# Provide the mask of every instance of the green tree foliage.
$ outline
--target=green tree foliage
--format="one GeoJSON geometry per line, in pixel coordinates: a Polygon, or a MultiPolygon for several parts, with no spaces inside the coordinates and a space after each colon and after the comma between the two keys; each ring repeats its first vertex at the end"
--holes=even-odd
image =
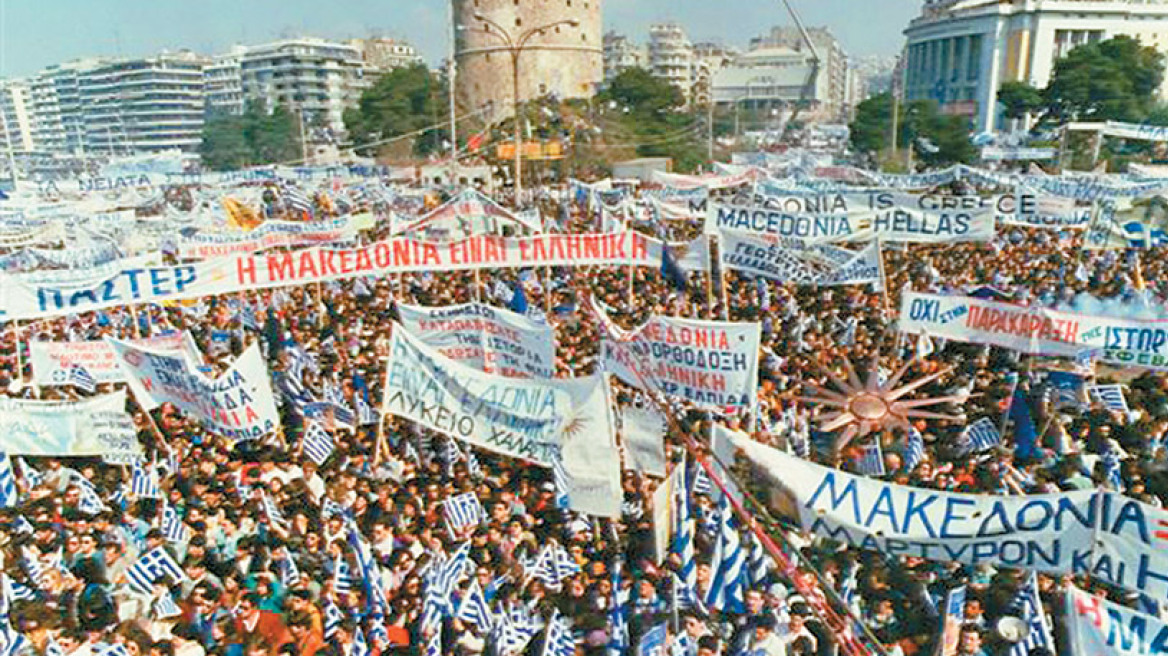
{"type": "Polygon", "coordinates": [[[1043,94],[1049,116],[1062,120],[1105,120],[1142,121],[1154,107],[1155,95],[1164,78],[1164,56],[1153,47],[1141,46],[1137,40],[1127,36],[1118,37],[1077,47],[1057,62],[1050,82],[1043,94]]]}
{"type": "Polygon", "coordinates": [[[596,98],[607,118],[605,136],[610,145],[634,144],[636,155],[642,157],[671,157],[676,170],[688,172],[696,169],[706,161],[707,152],[705,119],[704,112],[686,111],[684,97],[680,89],[640,68],[630,68],[621,72],[596,98]]]}
{"type": "Polygon", "coordinates": [[[1032,113],[1041,109],[1043,105],[1043,92],[1025,81],[1008,81],[1000,85],[997,94],[997,101],[1003,106],[1005,117],[1018,120],[1028,113],[1032,113]]]}
{"type": "MultiPolygon", "coordinates": [[[[898,112],[897,146],[906,149],[911,143],[916,158],[927,165],[936,166],[972,162],[977,156],[977,151],[970,141],[970,123],[965,117],[942,115],[933,100],[919,100],[900,105],[898,112]]],[[[889,147],[892,130],[892,98],[890,93],[882,93],[867,99],[857,106],[855,117],[850,126],[852,148],[862,153],[878,153],[889,147]]]]}
{"type": "MultiPolygon", "coordinates": [[[[352,142],[358,146],[382,141],[421,130],[429,126],[442,124],[447,114],[447,84],[423,65],[417,65],[395,69],[384,75],[362,94],[357,106],[346,110],[343,117],[352,142]]],[[[414,138],[414,154],[425,155],[441,148],[446,132],[442,127],[426,131],[414,138]]],[[[375,148],[358,148],[358,153],[365,155],[375,154],[375,148]]]]}
{"type": "Polygon", "coordinates": [[[249,104],[242,115],[223,114],[209,118],[204,126],[200,153],[205,166],[213,170],[229,170],[274,163],[294,161],[300,159],[301,151],[298,122],[295,115],[282,106],[278,106],[269,114],[258,104],[249,104]]]}
{"type": "Polygon", "coordinates": [[[893,105],[891,93],[885,92],[871,96],[857,105],[853,121],[850,125],[850,140],[853,149],[859,152],[868,153],[881,151],[888,147],[891,134],[892,105],[893,105]]]}

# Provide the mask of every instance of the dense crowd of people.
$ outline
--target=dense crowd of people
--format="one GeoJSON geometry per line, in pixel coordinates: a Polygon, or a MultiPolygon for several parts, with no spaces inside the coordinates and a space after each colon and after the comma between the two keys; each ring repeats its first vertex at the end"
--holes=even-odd
{"type": "MultiPolygon", "coordinates": [[[[1006,446],[970,459],[959,449],[960,421],[918,421],[926,453],[910,470],[901,432],[880,433],[886,480],[919,487],[991,494],[1025,494],[1116,485],[1099,457],[1113,447],[1123,454],[1120,484],[1127,495],[1160,506],[1168,497],[1168,378],[1154,370],[1098,368],[1092,375],[1128,385],[1128,417],[1094,403],[1056,404],[1038,374],[1049,363],[994,347],[938,341],[935,352],[919,358],[916,340],[895,330],[900,294],[907,290],[964,292],[987,288],[1014,302],[1064,306],[1104,302],[1132,315],[1155,312],[1168,284],[1168,260],[1159,249],[1128,253],[1084,250],[1073,234],[1006,228],[990,243],[888,248],[885,292],[860,286],[824,287],[784,285],[728,273],[720,279],[692,272],[688,289],[679,292],[657,271],[627,267],[406,274],[91,313],[6,326],[0,346],[0,388],[21,398],[68,399],[86,395],[72,387],[31,386],[27,342],[143,337],[189,330],[214,371],[222,371],[249,343],[261,342],[277,390],[302,387],[317,398],[336,388],[349,408],[378,405],[395,303],[441,306],[493,298],[498,282],[519,287],[555,329],[558,376],[590,375],[597,366],[600,329],[583,302],[591,294],[627,329],[656,314],[762,323],[757,419],[676,407],[666,441],[671,466],[689,468],[697,586],[679,592],[678,573],[689,564],[681,552],[656,560],[651,500],[661,478],[623,471],[624,502],[620,519],[584,517],[561,508],[550,470],[451,442],[394,417],[348,426],[329,424],[337,449],[321,467],[302,453],[307,419],[294,400],[282,393],[282,429],[263,440],[231,443],[167,405],[149,414],[130,401],[147,460],[162,470],[159,499],[129,496],[130,468],[82,458],[17,458],[18,504],[0,511],[5,607],[12,635],[24,636],[14,654],[189,656],[420,654],[440,643],[446,654],[550,653],[548,623],[566,617],[576,654],[634,653],[643,636],[664,624],[669,655],[828,655],[841,649],[841,630],[860,636],[872,653],[931,654],[937,645],[944,595],[958,584],[969,589],[957,652],[965,656],[1009,653],[1012,646],[995,627],[1011,614],[1028,572],[900,558],[845,547],[768,518],[757,525],[780,543],[782,560],[752,557],[741,604],[706,604],[720,515],[730,510],[694,458],[704,455],[711,420],[753,431],[754,438],[849,471],[861,471],[859,445],[837,450],[815,427],[819,409],[797,400],[847,358],[865,372],[874,357],[887,370],[909,361],[912,376],[953,368],[918,394],[968,393],[969,400],[948,409],[969,418],[999,418],[1016,374],[1034,407],[1040,451],[1024,460],[1006,446]],[[163,546],[183,570],[144,594],[127,586],[127,571],[141,554],[163,546]],[[468,543],[470,551],[444,618],[428,621],[426,591],[434,575],[468,543]],[[481,523],[463,534],[448,529],[442,503],[469,491],[485,509],[481,523]],[[566,576],[532,575],[533,563],[549,544],[571,558],[566,576]],[[498,626],[520,616],[540,626],[512,653],[498,626]],[[361,566],[361,549],[371,549],[378,585],[347,578],[361,566]],[[468,608],[479,594],[490,608],[486,617],[468,608]],[[166,512],[176,513],[182,528],[163,527],[166,512]],[[92,487],[103,507],[85,501],[92,487]]],[[[547,198],[542,209],[566,230],[587,231],[600,223],[597,206],[547,198]]],[[[1045,608],[1058,628],[1064,578],[1038,576],[1045,608]]],[[[664,230],[677,240],[696,236],[699,226],[680,222],[664,230]]],[[[618,404],[646,402],[639,391],[617,383],[618,404]]],[[[761,552],[744,519],[734,520],[745,541],[761,552]]],[[[1129,606],[1138,600],[1120,589],[1101,590],[1129,606]]],[[[1079,576],[1076,586],[1100,592],[1101,585],[1079,576]]]]}

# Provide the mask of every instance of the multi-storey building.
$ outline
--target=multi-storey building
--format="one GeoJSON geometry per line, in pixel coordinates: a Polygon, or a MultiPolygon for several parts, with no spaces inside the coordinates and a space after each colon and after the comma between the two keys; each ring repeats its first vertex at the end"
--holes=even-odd
{"type": "Polygon", "coordinates": [[[647,59],[644,49],[633,42],[624,35],[611,31],[605,34],[603,38],[604,62],[604,81],[608,83],[623,71],[632,68],[644,67],[647,59]]]}
{"type": "Polygon", "coordinates": [[[786,48],[802,54],[810,61],[812,46],[819,60],[814,101],[820,105],[824,118],[835,119],[845,117],[848,111],[849,87],[849,64],[847,55],[838,41],[827,27],[812,27],[807,29],[806,39],[797,27],[784,26],[772,28],[769,34],[751,39],[751,49],[786,48]]]}
{"type": "Polygon", "coordinates": [[[338,135],[344,133],[343,110],[357,103],[363,90],[370,86],[373,75],[368,73],[360,51],[355,46],[312,38],[303,38],[276,42],[247,48],[240,58],[241,86],[245,102],[257,102],[269,110],[279,105],[298,113],[315,133],[323,132],[338,135]]]}
{"type": "Polygon", "coordinates": [[[34,140],[40,149],[55,153],[84,154],[86,145],[83,107],[80,100],[79,85],[80,76],[85,72],[103,64],[105,60],[87,59],[73,61],[48,67],[32,78],[32,98],[34,122],[34,140]]]}
{"type": "Polygon", "coordinates": [[[216,56],[207,64],[203,71],[205,102],[205,106],[208,117],[216,115],[237,115],[242,114],[245,104],[242,82],[241,67],[242,58],[247,49],[242,46],[236,46],[228,53],[216,56]]]}
{"type": "Polygon", "coordinates": [[[160,54],[156,57],[113,61],[86,70],[78,76],[78,93],[84,130],[85,150],[92,154],[129,154],[177,149],[188,152],[196,151],[201,143],[204,118],[203,69],[207,60],[190,52],[160,54]]]}
{"type": "Polygon", "coordinates": [[[356,48],[367,67],[382,72],[422,63],[423,59],[412,45],[403,41],[386,38],[356,38],[347,40],[347,44],[356,48]]]}
{"type": "Polygon", "coordinates": [[[687,102],[692,94],[693,76],[693,47],[683,28],[675,23],[651,25],[649,29],[648,67],[654,76],[665,80],[682,90],[687,102]]]}
{"type": "Polygon", "coordinates": [[[28,80],[0,80],[0,148],[13,153],[28,153],[35,150],[34,127],[31,97],[31,88],[28,80]]]}
{"type": "MultiPolygon", "coordinates": [[[[1125,34],[1168,54],[1168,0],[926,0],[921,14],[911,22],[905,32],[907,38],[903,85],[907,99],[935,99],[945,112],[970,117],[980,131],[993,131],[1003,124],[995,97],[1002,82],[1019,80],[1041,88],[1049,82],[1056,60],[1068,53],[1071,48],[1125,34]]],[[[1164,84],[1162,96],[1168,94],[1168,81],[1164,84]]]]}

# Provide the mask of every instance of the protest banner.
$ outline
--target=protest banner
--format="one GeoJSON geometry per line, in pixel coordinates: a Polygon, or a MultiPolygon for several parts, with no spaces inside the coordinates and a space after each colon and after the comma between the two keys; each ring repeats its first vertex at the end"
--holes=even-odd
{"type": "Polygon", "coordinates": [[[259,252],[275,248],[288,248],[314,244],[324,244],[353,238],[357,233],[360,217],[353,215],[330,220],[309,222],[268,221],[248,232],[216,233],[198,233],[185,237],[178,242],[178,256],[184,259],[206,259],[233,255],[259,252]]]}
{"type": "Polygon", "coordinates": [[[137,431],[131,418],[126,412],[126,394],[123,389],[112,393],[77,401],[42,401],[0,397],[0,452],[17,455],[64,457],[102,456],[111,462],[127,462],[142,456],[142,449],[137,439],[137,431]]]}
{"type": "Polygon", "coordinates": [[[981,149],[980,158],[986,161],[1046,160],[1055,159],[1058,152],[1056,148],[1040,147],[1012,147],[986,146],[981,149]]]}
{"type": "Polygon", "coordinates": [[[673,524],[673,507],[672,502],[680,475],[684,470],[684,465],[681,465],[657,487],[652,496],[653,546],[654,562],[662,563],[668,555],[673,539],[673,535],[675,528],[673,524]]]}
{"type": "Polygon", "coordinates": [[[225,372],[216,378],[209,378],[199,371],[197,363],[181,351],[161,351],[144,348],[128,342],[107,338],[139,404],[149,408],[169,402],[198,421],[209,431],[237,441],[261,437],[275,430],[280,424],[266,367],[257,342],[248,347],[225,372]]]}
{"type": "Polygon", "coordinates": [[[647,386],[709,408],[752,408],[754,404],[761,330],[759,323],[738,323],[655,316],[623,339],[602,341],[602,359],[608,372],[616,375],[627,384],[643,389],[647,386]]]}
{"type": "Polygon", "coordinates": [[[1071,357],[1085,350],[1099,349],[1101,361],[1124,366],[1135,366],[1156,369],[1168,369],[1168,321],[1135,319],[1076,314],[1034,306],[1028,307],[967,297],[908,292],[903,296],[898,328],[905,333],[923,334],[966,342],[996,345],[1030,354],[1071,357]]]}
{"type": "Polygon", "coordinates": [[[1069,654],[1076,656],[1112,655],[1117,656],[1153,656],[1168,653],[1168,624],[1157,617],[1140,612],[1111,601],[1100,595],[1093,595],[1068,584],[1066,592],[1066,621],[1070,644],[1069,654]]]}
{"type": "Polygon", "coordinates": [[[938,656],[957,656],[958,652],[961,629],[963,625],[967,594],[967,589],[964,585],[949,590],[945,599],[944,612],[941,625],[941,635],[938,656]]]}
{"type": "Polygon", "coordinates": [[[639,233],[625,232],[609,234],[547,234],[517,239],[483,235],[448,243],[424,242],[401,237],[352,248],[311,247],[299,250],[240,255],[175,266],[145,266],[121,269],[102,280],[82,286],[74,283],[66,287],[5,277],[0,286],[0,320],[44,318],[101,309],[121,305],[177,300],[266,288],[301,285],[366,276],[381,276],[393,273],[535,267],[608,265],[660,267],[662,242],[639,233]]]}
{"type": "Polygon", "coordinates": [[[409,332],[448,358],[474,368],[490,373],[519,378],[552,378],[555,374],[555,341],[553,328],[507,310],[477,303],[442,307],[424,307],[399,304],[398,309],[402,324],[409,332]]]}
{"type": "MultiPolygon", "coordinates": [[[[65,384],[70,367],[79,366],[91,375],[96,383],[122,382],[126,380],[123,371],[117,362],[113,349],[104,341],[62,342],[41,342],[33,341],[28,343],[29,359],[32,368],[33,382],[44,387],[65,384]]],[[[199,358],[198,349],[188,333],[176,333],[169,335],[140,340],[129,340],[132,344],[153,350],[175,350],[184,349],[195,358],[199,358]]]]}
{"type": "Polygon", "coordinates": [[[1135,140],[1157,141],[1164,142],[1168,141],[1168,126],[1144,124],[1136,124],[1113,121],[1107,121],[1101,134],[1112,137],[1135,140]]]}
{"type": "Polygon", "coordinates": [[[741,451],[771,484],[769,503],[778,514],[797,522],[808,532],[860,548],[876,550],[892,556],[914,556],[936,561],[1021,568],[1044,572],[1090,576],[1158,599],[1168,596],[1167,512],[1111,492],[1090,490],[1020,496],[1002,496],[950,493],[898,485],[823,467],[754,441],[739,433],[723,430],[719,436],[741,451]]]}
{"type": "Polygon", "coordinates": [[[568,490],[571,506],[586,505],[594,509],[584,511],[607,516],[618,516],[621,497],[619,455],[616,451],[607,389],[602,376],[574,379],[524,380],[489,374],[447,358],[398,325],[394,325],[385,379],[383,412],[410,420],[420,426],[489,450],[549,467],[560,457],[575,488],[568,490]]]}
{"type": "Polygon", "coordinates": [[[1019,185],[1015,193],[1001,196],[997,208],[996,220],[999,224],[1014,225],[1036,228],[1073,229],[1085,229],[1091,220],[1091,208],[1086,206],[1078,207],[1074,199],[1064,197],[1042,194],[1019,185]]]}
{"type": "Polygon", "coordinates": [[[664,441],[667,425],[666,418],[652,408],[625,407],[620,411],[621,431],[628,459],[624,468],[647,473],[654,476],[662,477],[666,475],[666,460],[664,441]]]}
{"type": "Polygon", "coordinates": [[[739,206],[711,203],[707,212],[705,232],[735,231],[824,242],[881,240],[885,242],[950,243],[974,241],[988,241],[993,238],[995,211],[1000,197],[954,196],[938,194],[913,194],[889,191],[826,194],[813,197],[786,197],[748,206],[739,206]],[[793,201],[797,205],[794,211],[789,210],[793,201]]]}

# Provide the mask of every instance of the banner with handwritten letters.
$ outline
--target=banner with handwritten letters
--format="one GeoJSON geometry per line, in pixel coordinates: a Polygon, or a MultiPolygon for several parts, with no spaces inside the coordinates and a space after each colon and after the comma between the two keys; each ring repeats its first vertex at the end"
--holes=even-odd
{"type": "Polygon", "coordinates": [[[1113,121],[1108,121],[1102,132],[1107,136],[1126,139],[1151,141],[1168,142],[1168,126],[1162,125],[1136,124],[1113,121]]]}
{"type": "Polygon", "coordinates": [[[237,441],[259,438],[276,430],[280,425],[266,365],[257,342],[245,350],[227,371],[215,378],[206,377],[198,368],[198,364],[182,351],[162,351],[143,348],[128,342],[107,338],[140,404],[147,408],[170,403],[197,420],[209,431],[237,441]]]}
{"type": "Polygon", "coordinates": [[[120,390],[112,393],[77,401],[48,401],[17,399],[0,397],[0,451],[13,455],[44,456],[101,456],[110,462],[129,462],[143,456],[133,421],[126,411],[126,391],[120,390]]]}
{"type": "Polygon", "coordinates": [[[1109,600],[1101,595],[1094,595],[1068,584],[1066,594],[1066,620],[1070,642],[1069,655],[1075,656],[1155,656],[1168,653],[1168,624],[1158,617],[1140,612],[1109,600]]]}
{"type": "Polygon", "coordinates": [[[1146,320],[1068,313],[1040,307],[1028,307],[967,297],[909,292],[903,296],[898,327],[904,333],[923,334],[966,342],[995,345],[1029,354],[1071,357],[1085,350],[1099,349],[1101,361],[1123,366],[1135,366],[1153,369],[1168,369],[1168,320],[1146,320]]]}
{"type": "Polygon", "coordinates": [[[329,243],[353,238],[357,233],[360,216],[347,216],[342,218],[323,221],[307,222],[267,221],[253,230],[246,232],[212,233],[197,233],[178,241],[178,256],[184,259],[206,259],[246,253],[253,253],[275,248],[288,248],[306,245],[329,243]]]}
{"type": "Polygon", "coordinates": [[[555,374],[555,345],[554,328],[507,310],[477,303],[470,303],[443,307],[424,307],[399,304],[398,309],[402,324],[409,332],[446,357],[476,369],[509,377],[522,378],[552,378],[555,374]]]}
{"type": "Polygon", "coordinates": [[[174,266],[150,266],[124,267],[101,280],[65,286],[4,277],[0,281],[0,320],[43,318],[130,304],[185,299],[257,289],[300,285],[365,276],[381,276],[392,273],[534,267],[612,265],[660,267],[663,242],[637,232],[606,234],[548,234],[522,238],[507,238],[485,235],[454,242],[433,243],[398,237],[355,248],[315,248],[233,256],[174,266]]]}
{"type": "Polygon", "coordinates": [[[656,389],[707,408],[723,409],[727,408],[746,409],[754,407],[760,335],[760,324],[711,321],[656,316],[621,340],[605,340],[602,344],[602,357],[608,372],[616,375],[627,384],[643,389],[656,389]]]}
{"type": "Polygon", "coordinates": [[[386,413],[411,420],[426,428],[489,450],[549,466],[572,441],[591,440],[597,444],[613,445],[613,426],[607,403],[607,392],[601,376],[573,379],[525,380],[485,373],[446,357],[400,326],[394,325],[387,365],[383,408],[386,413]]]}
{"type": "Polygon", "coordinates": [[[769,501],[773,509],[815,535],[895,556],[915,556],[937,561],[1020,568],[1052,573],[1085,575],[1162,600],[1168,597],[1168,512],[1111,492],[1096,490],[1017,496],[958,494],[898,485],[817,465],[759,443],[739,433],[725,431],[722,435],[754,465],[771,485],[769,501]]]}
{"type": "Polygon", "coordinates": [[[880,247],[875,241],[858,251],[853,251],[830,244],[809,243],[796,238],[780,238],[762,237],[727,231],[719,236],[721,263],[724,268],[788,283],[830,285],[860,284],[880,282],[880,247]]]}
{"type": "MultiPolygon", "coordinates": [[[[98,383],[124,382],[126,378],[111,346],[106,341],[46,342],[30,341],[28,346],[34,384],[47,386],[67,384],[70,367],[80,366],[98,383]]],[[[183,349],[197,360],[201,357],[196,346],[188,333],[176,333],[169,335],[130,341],[134,345],[156,350],[176,350],[183,349]]]]}

